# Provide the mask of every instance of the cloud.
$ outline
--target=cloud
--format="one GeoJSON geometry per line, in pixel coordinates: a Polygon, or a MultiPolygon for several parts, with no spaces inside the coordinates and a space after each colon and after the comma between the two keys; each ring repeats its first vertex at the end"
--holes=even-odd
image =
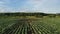
{"type": "Polygon", "coordinates": [[[0,4],[5,2],[0,1],[0,4]]]}
{"type": "Polygon", "coordinates": [[[31,11],[32,12],[32,11],[35,12],[36,11],[36,12],[47,12],[48,13],[48,12],[52,12],[53,13],[53,12],[57,12],[60,11],[60,7],[59,7],[60,5],[59,5],[58,0],[26,0],[26,2],[22,0],[0,0],[0,12],[30,12],[31,11]],[[18,7],[17,9],[16,7],[18,7]],[[18,1],[19,1],[19,2],[18,1]],[[22,2],[21,1],[22,1],[22,2]],[[17,3],[18,2],[18,3],[17,3]],[[16,3],[16,4],[15,3],[16,3]],[[58,5],[57,4],[58,4],[58,5]],[[18,6],[19,5],[19,6],[18,6]],[[56,5],[57,5],[57,6],[56,5]],[[58,9],[59,8],[59,9],[58,9]]]}
{"type": "Polygon", "coordinates": [[[27,3],[29,5],[31,5],[32,9],[35,10],[40,10],[40,7],[48,0],[28,0],[27,3]]]}
{"type": "Polygon", "coordinates": [[[0,1],[0,5],[1,7],[4,3],[5,2],[0,1]]]}
{"type": "Polygon", "coordinates": [[[33,4],[33,9],[38,11],[39,10],[46,13],[56,13],[60,11],[60,7],[58,10],[58,6],[60,6],[60,5],[58,2],[60,1],[57,0],[31,0],[27,2],[30,3],[32,6],[33,4]],[[59,5],[57,5],[58,3],[59,5]]]}
{"type": "Polygon", "coordinates": [[[11,1],[9,0],[0,0],[0,13],[5,12],[9,12],[11,10],[13,10],[6,5],[7,4],[11,1]]]}

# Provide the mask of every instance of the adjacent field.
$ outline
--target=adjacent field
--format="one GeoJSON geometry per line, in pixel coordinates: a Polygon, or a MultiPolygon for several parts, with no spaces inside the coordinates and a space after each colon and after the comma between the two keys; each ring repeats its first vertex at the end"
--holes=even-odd
{"type": "Polygon", "coordinates": [[[59,17],[57,18],[58,17],[54,18],[45,17],[43,18],[27,18],[15,17],[0,17],[0,33],[3,34],[60,34],[60,24],[59,26],[60,22],[59,24],[60,20],[59,22],[60,18],[59,17]]]}

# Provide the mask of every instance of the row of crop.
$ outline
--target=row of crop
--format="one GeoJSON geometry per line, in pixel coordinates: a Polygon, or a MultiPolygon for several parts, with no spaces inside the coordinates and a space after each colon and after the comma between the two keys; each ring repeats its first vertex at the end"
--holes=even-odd
{"type": "Polygon", "coordinates": [[[24,21],[23,19],[22,21],[18,20],[16,21],[15,22],[15,23],[10,26],[6,28],[2,31],[2,34],[30,34],[28,33],[32,34],[32,29],[29,24],[29,22],[28,24],[26,20],[24,21]]]}
{"type": "Polygon", "coordinates": [[[30,24],[30,20],[28,23],[28,19],[23,19],[15,21],[15,23],[11,25],[10,25],[2,31],[2,34],[59,34],[59,33],[56,28],[54,28],[51,26],[45,23],[38,21],[32,21],[30,24]]]}
{"type": "Polygon", "coordinates": [[[3,29],[2,34],[9,34],[14,33],[17,29],[18,27],[19,29],[19,24],[21,27],[21,23],[18,23],[18,21],[15,21],[15,23],[11,25],[10,23],[10,26],[6,27],[8,28],[3,29]]]}
{"type": "Polygon", "coordinates": [[[35,21],[31,23],[32,27],[34,27],[37,32],[38,30],[38,33],[43,34],[58,34],[60,33],[55,31],[57,31],[57,29],[52,27],[49,25],[39,21],[40,22],[35,21]]]}
{"type": "Polygon", "coordinates": [[[15,24],[16,20],[12,19],[11,20],[9,19],[10,20],[6,19],[1,19],[0,22],[0,32],[1,32],[8,27],[13,26],[11,25],[15,24]]]}

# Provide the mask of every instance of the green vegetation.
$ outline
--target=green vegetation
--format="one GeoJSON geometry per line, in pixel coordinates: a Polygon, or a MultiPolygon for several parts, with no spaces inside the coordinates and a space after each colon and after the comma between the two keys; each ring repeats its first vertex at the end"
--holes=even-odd
{"type": "Polygon", "coordinates": [[[38,14],[32,15],[33,14],[26,15],[25,13],[25,17],[23,14],[19,16],[17,12],[17,16],[16,14],[10,15],[12,14],[8,15],[9,13],[8,14],[4,14],[0,16],[0,33],[3,34],[60,34],[60,17],[58,15],[57,18],[55,14],[51,15],[50,14],[48,15],[44,14],[46,15],[42,14],[41,15],[37,13],[38,14]]]}

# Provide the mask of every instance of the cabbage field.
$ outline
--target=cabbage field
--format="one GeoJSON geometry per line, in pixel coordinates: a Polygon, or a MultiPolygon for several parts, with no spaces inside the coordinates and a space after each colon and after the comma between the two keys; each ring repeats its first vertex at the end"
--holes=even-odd
{"type": "Polygon", "coordinates": [[[53,18],[47,17],[40,18],[34,17],[36,18],[29,17],[31,18],[27,17],[26,18],[22,17],[24,18],[19,17],[15,17],[11,16],[12,17],[0,17],[0,34],[60,34],[60,17],[53,17],[55,18],[51,17],[53,18]]]}

